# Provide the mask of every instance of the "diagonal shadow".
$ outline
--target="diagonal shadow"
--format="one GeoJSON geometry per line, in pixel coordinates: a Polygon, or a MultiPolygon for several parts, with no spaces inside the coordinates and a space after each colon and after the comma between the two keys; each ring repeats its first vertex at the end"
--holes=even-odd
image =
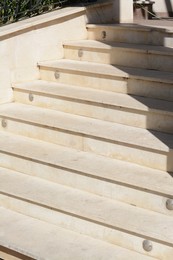
{"type": "MultiPolygon", "coordinates": [[[[110,54],[110,64],[129,75],[126,80],[127,90],[127,94],[131,96],[134,99],[143,104],[147,107],[147,111],[145,119],[146,129],[156,138],[160,141],[161,146],[166,148],[165,149],[165,164],[166,169],[173,177],[173,71],[164,71],[164,75],[165,79],[170,78],[168,80],[172,82],[172,91],[170,91],[170,96],[166,98],[163,95],[163,101],[162,98],[157,96],[157,87],[155,87],[155,91],[153,91],[151,96],[145,96],[145,91],[141,91],[142,95],[141,93],[136,94],[134,89],[136,88],[141,89],[146,87],[152,89],[152,86],[154,83],[152,79],[156,74],[160,74],[163,72],[159,70],[147,68],[140,68],[133,66],[126,66],[126,64],[120,65],[116,62],[115,57],[113,57],[113,53],[110,54]],[[166,123],[164,121],[164,117],[163,115],[159,124],[161,125],[161,129],[155,129],[153,125],[154,125],[153,121],[156,121],[154,117],[153,111],[157,111],[158,110],[163,111],[163,113],[172,113],[170,117],[170,128],[168,132],[165,126],[164,129],[164,125],[168,123],[168,119],[166,123]],[[152,75],[151,79],[149,79],[147,85],[143,84],[146,78],[144,77],[149,78],[148,73],[151,73],[152,75]]],[[[167,87],[165,83],[158,82],[158,88],[164,93],[163,89],[167,87]]],[[[159,44],[164,46],[164,30],[162,27],[161,39],[159,44]]],[[[150,28],[151,33],[155,30],[157,31],[155,27],[142,25],[137,25],[143,28],[150,28]]],[[[106,42],[106,38],[104,41],[99,40],[111,48],[113,43],[111,42],[106,42]]],[[[172,54],[173,54],[173,48],[164,48],[172,54]]],[[[121,42],[117,44],[121,47],[121,42]]],[[[170,82],[168,88],[171,88],[170,82]]],[[[119,63],[119,57],[118,60],[119,63]]]]}

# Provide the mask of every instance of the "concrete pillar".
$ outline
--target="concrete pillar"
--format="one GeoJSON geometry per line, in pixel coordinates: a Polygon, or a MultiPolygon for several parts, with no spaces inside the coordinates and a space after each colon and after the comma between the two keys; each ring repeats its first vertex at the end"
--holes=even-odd
{"type": "Polygon", "coordinates": [[[133,23],[133,0],[114,0],[114,10],[115,18],[115,22],[122,23],[133,23]]]}

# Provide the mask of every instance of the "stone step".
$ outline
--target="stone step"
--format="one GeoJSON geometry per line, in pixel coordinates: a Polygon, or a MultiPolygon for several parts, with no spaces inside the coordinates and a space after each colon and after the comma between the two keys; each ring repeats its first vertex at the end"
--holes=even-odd
{"type": "MultiPolygon", "coordinates": [[[[130,257],[132,259],[151,260],[157,259],[152,257],[137,253],[121,247],[83,235],[73,232],[43,221],[26,216],[2,207],[0,207],[0,242],[7,251],[13,251],[13,253],[17,253],[26,257],[21,259],[36,259],[40,260],[42,259],[57,260],[57,255],[58,258],[63,260],[68,259],[80,259],[84,260],[93,259],[103,260],[108,259],[126,260],[130,257]]],[[[10,257],[5,259],[11,259],[10,257]]]]}
{"type": "Polygon", "coordinates": [[[172,188],[173,182],[172,175],[169,173],[152,169],[123,161],[115,160],[86,152],[79,151],[69,148],[37,140],[37,141],[28,138],[7,133],[0,133],[0,166],[30,175],[35,176],[57,183],[72,187],[76,189],[84,190],[91,193],[100,195],[115,200],[120,201],[167,215],[172,216],[172,212],[167,205],[173,197],[173,192],[172,188]]]}
{"type": "Polygon", "coordinates": [[[119,202],[115,202],[112,200],[67,187],[42,180],[19,173],[11,174],[5,173],[1,175],[1,188],[2,192],[0,196],[0,201],[2,206],[33,218],[39,219],[66,229],[99,239],[135,251],[142,254],[157,258],[164,256],[162,259],[171,259],[173,251],[173,234],[172,229],[173,221],[172,217],[162,215],[162,214],[152,212],[119,202]],[[142,247],[143,243],[146,239],[151,241],[153,249],[150,253],[146,252],[142,247]]]}
{"type": "MultiPolygon", "coordinates": [[[[16,102],[21,102],[27,104],[44,107],[75,114],[99,119],[136,127],[155,130],[169,133],[173,133],[173,102],[137,96],[99,90],[95,90],[90,88],[84,88],[58,83],[43,81],[42,80],[25,83],[15,84],[14,89],[14,94],[16,102]],[[33,97],[33,101],[29,99],[29,95],[33,97]]],[[[3,112],[3,107],[0,108],[0,116],[7,116],[3,112]]],[[[6,111],[6,107],[4,107],[5,111],[6,111]]]]}
{"type": "Polygon", "coordinates": [[[173,32],[171,28],[170,27],[164,28],[143,25],[133,24],[89,24],[87,25],[88,35],[88,39],[92,40],[103,41],[110,41],[128,43],[152,45],[158,46],[173,47],[173,32]]]}
{"type": "Polygon", "coordinates": [[[0,249],[0,259],[3,260],[7,260],[5,259],[12,260],[19,260],[23,259],[28,260],[33,260],[33,258],[31,258],[22,254],[16,252],[10,249],[5,248],[1,246],[0,249]]]}
{"type": "Polygon", "coordinates": [[[56,143],[64,146],[68,146],[76,149],[101,155],[112,158],[124,160],[160,170],[173,172],[173,163],[172,159],[173,151],[173,140],[172,135],[154,131],[149,131],[145,129],[137,128],[109,122],[69,114],[51,110],[15,104],[10,104],[2,106],[2,115],[3,113],[3,107],[7,108],[6,117],[9,118],[8,122],[3,118],[1,121],[1,129],[7,131],[21,135],[25,135],[46,141],[56,143]]]}
{"type": "Polygon", "coordinates": [[[173,49],[165,47],[159,46],[152,46],[131,44],[110,42],[106,41],[107,42],[102,42],[91,40],[82,40],[80,41],[64,43],[64,58],[73,60],[93,62],[105,64],[111,64],[123,66],[127,66],[135,68],[141,68],[153,70],[173,72],[173,49]]]}
{"type": "Polygon", "coordinates": [[[67,60],[58,60],[47,62],[39,62],[39,64],[41,79],[51,81],[73,85],[77,86],[97,89],[115,92],[124,93],[141,96],[151,97],[160,99],[173,101],[173,74],[169,72],[163,72],[152,70],[146,70],[137,68],[133,68],[103,64],[79,61],[67,60]]]}

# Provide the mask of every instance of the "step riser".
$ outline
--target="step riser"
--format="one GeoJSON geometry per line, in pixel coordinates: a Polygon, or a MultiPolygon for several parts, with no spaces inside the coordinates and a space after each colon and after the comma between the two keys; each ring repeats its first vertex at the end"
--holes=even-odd
{"type": "Polygon", "coordinates": [[[173,162],[171,162],[171,157],[172,153],[168,154],[161,154],[150,151],[146,151],[142,150],[139,148],[130,147],[119,144],[110,143],[98,140],[90,139],[89,138],[85,144],[85,151],[91,152],[94,153],[108,157],[126,161],[135,163],[141,165],[160,170],[167,171],[173,171],[173,162]]]}
{"type": "Polygon", "coordinates": [[[163,82],[159,82],[142,79],[129,79],[128,82],[127,89],[127,93],[129,94],[147,97],[152,98],[160,99],[162,100],[173,101],[173,90],[172,83],[163,82]]]}
{"type": "MultiPolygon", "coordinates": [[[[0,200],[3,206],[21,213],[56,225],[85,235],[91,236],[98,239],[127,248],[134,251],[139,252],[145,255],[149,254],[142,249],[142,243],[145,238],[140,237],[136,234],[132,235],[125,232],[122,232],[113,228],[104,226],[100,223],[95,223],[92,221],[84,220],[84,219],[59,212],[58,211],[50,210],[44,207],[16,199],[8,197],[9,196],[0,195],[0,200]]],[[[150,256],[157,257],[164,260],[170,260],[173,253],[173,249],[170,247],[153,241],[153,249],[150,253],[150,256]]]]}
{"type": "Polygon", "coordinates": [[[149,45],[162,46],[169,47],[173,47],[173,33],[166,33],[152,30],[153,31],[142,31],[129,28],[118,28],[110,29],[106,28],[102,27],[104,28],[88,28],[88,40],[107,41],[120,42],[124,43],[149,45]]]}
{"type": "Polygon", "coordinates": [[[91,176],[85,173],[76,173],[72,170],[68,169],[57,168],[52,165],[45,165],[44,162],[38,162],[30,161],[26,159],[5,154],[1,154],[0,165],[6,168],[12,169],[16,171],[22,172],[28,175],[33,176],[64,185],[81,190],[89,192],[115,200],[130,204],[166,215],[172,216],[173,212],[166,209],[166,201],[168,197],[161,194],[157,195],[153,193],[148,193],[147,191],[139,190],[132,186],[127,187],[127,186],[120,183],[114,183],[110,181],[103,178],[97,178],[97,176],[91,176]]]}
{"type": "Polygon", "coordinates": [[[88,117],[102,120],[141,128],[146,129],[156,130],[168,133],[173,133],[173,116],[166,114],[166,112],[157,112],[147,109],[150,111],[145,111],[130,109],[118,106],[104,105],[101,103],[95,104],[97,103],[91,102],[82,101],[75,99],[70,100],[66,98],[60,97],[50,97],[40,94],[34,94],[34,99],[31,103],[28,97],[30,93],[15,91],[14,97],[16,101],[27,104],[31,104],[35,106],[57,110],[64,112],[88,117]]]}
{"type": "Polygon", "coordinates": [[[67,59],[75,60],[80,61],[84,61],[95,62],[105,64],[112,64],[131,67],[135,67],[145,69],[150,69],[162,71],[166,71],[173,72],[173,56],[171,55],[148,53],[148,51],[142,52],[135,51],[123,49],[121,48],[113,48],[110,50],[103,51],[92,48],[94,49],[93,50],[89,50],[86,48],[82,47],[74,48],[70,48],[70,46],[64,46],[64,57],[67,59]],[[83,53],[82,57],[78,54],[82,49],[83,53]]]}
{"type": "MultiPolygon", "coordinates": [[[[95,153],[101,155],[108,157],[127,161],[135,163],[141,165],[161,170],[169,171],[173,172],[173,161],[169,160],[172,153],[171,152],[162,154],[161,152],[152,150],[152,148],[146,150],[142,147],[138,146],[133,146],[133,144],[121,143],[101,138],[90,135],[85,135],[78,133],[69,131],[65,132],[58,129],[56,130],[57,131],[42,127],[37,127],[33,125],[16,123],[15,121],[10,121],[8,125],[8,131],[13,133],[47,141],[77,149],[87,152],[95,153]]],[[[3,130],[7,129],[1,128],[3,130]]]]}
{"type": "Polygon", "coordinates": [[[122,79],[124,78],[118,76],[112,77],[114,76],[86,73],[69,70],[67,71],[61,71],[58,67],[57,69],[47,68],[47,69],[40,66],[40,79],[55,82],[70,84],[76,86],[91,88],[105,90],[115,92],[123,93],[127,93],[127,78],[122,79]],[[59,72],[59,76],[57,79],[55,76],[55,72],[59,72]]]}
{"type": "Polygon", "coordinates": [[[59,77],[57,80],[55,77],[55,73],[56,69],[45,69],[41,67],[40,72],[41,78],[44,80],[55,82],[70,84],[78,86],[83,87],[98,89],[109,91],[126,94],[130,94],[161,99],[166,100],[173,101],[173,90],[172,83],[160,82],[150,80],[130,78],[129,79],[116,76],[114,77],[103,75],[84,74],[80,74],[80,72],[76,73],[72,71],[61,71],[57,68],[58,73],[59,71],[59,77]]]}

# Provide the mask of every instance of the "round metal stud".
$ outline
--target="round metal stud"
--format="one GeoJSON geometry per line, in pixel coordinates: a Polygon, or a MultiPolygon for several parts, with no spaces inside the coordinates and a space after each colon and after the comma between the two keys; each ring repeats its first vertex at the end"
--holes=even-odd
{"type": "Polygon", "coordinates": [[[169,210],[173,210],[173,199],[167,199],[166,204],[166,208],[169,210]]]}
{"type": "Polygon", "coordinates": [[[29,93],[29,101],[31,101],[31,103],[34,99],[34,97],[32,93],[29,93]]]}
{"type": "Polygon", "coordinates": [[[58,70],[56,70],[54,74],[55,78],[55,79],[59,79],[60,78],[60,74],[58,70]]]}
{"type": "Polygon", "coordinates": [[[148,240],[144,240],[143,243],[143,249],[148,252],[150,252],[153,248],[152,242],[148,240]]]}
{"type": "Polygon", "coordinates": [[[6,128],[7,126],[7,120],[3,119],[2,118],[1,124],[3,128],[6,128]]]}
{"type": "Polygon", "coordinates": [[[83,51],[84,50],[80,49],[78,51],[78,57],[82,57],[83,55],[83,51]]]}
{"type": "Polygon", "coordinates": [[[102,39],[106,39],[107,36],[106,31],[102,31],[101,36],[102,34],[102,39]]]}

